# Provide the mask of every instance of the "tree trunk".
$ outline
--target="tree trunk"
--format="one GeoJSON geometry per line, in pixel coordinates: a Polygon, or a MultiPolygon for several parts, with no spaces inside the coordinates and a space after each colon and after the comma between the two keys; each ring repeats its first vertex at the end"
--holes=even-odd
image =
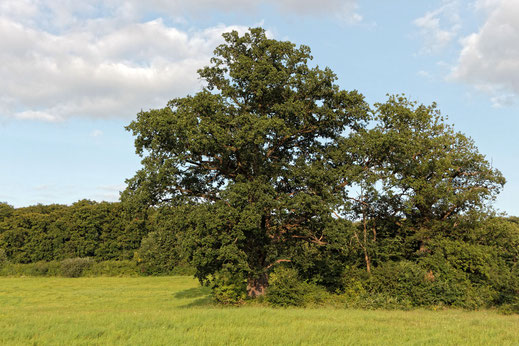
{"type": "Polygon", "coordinates": [[[366,265],[366,268],[368,273],[371,273],[371,262],[368,254],[366,249],[364,247],[364,253],[366,265]]]}
{"type": "Polygon", "coordinates": [[[262,274],[258,277],[248,277],[247,292],[248,296],[252,298],[263,295],[266,293],[266,289],[268,285],[268,276],[265,272],[265,274],[262,274]]]}
{"type": "Polygon", "coordinates": [[[366,209],[366,205],[364,203],[363,210],[363,238],[364,242],[362,247],[364,251],[365,260],[366,264],[366,268],[368,273],[371,273],[371,263],[368,252],[368,239],[367,235],[368,231],[366,215],[367,211],[366,209]]]}

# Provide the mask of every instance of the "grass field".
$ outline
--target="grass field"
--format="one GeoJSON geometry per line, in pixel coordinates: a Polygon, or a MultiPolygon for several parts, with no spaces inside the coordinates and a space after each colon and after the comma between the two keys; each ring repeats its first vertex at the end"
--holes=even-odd
{"type": "Polygon", "coordinates": [[[73,279],[59,278],[0,278],[0,345],[21,344],[59,344],[63,345],[84,344],[178,345],[182,344],[291,345],[405,344],[414,345],[434,344],[447,345],[476,345],[480,344],[497,345],[519,345],[519,316],[504,316],[490,311],[474,312],[454,311],[367,311],[340,309],[276,309],[259,307],[222,308],[211,305],[207,290],[198,286],[196,281],[188,277],[173,277],[119,278],[98,277],[73,279]]]}

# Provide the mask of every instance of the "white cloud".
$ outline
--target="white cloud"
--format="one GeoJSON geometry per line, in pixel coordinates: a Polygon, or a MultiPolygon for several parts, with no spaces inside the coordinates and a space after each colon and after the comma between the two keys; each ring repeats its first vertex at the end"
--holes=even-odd
{"type": "Polygon", "coordinates": [[[479,31],[466,37],[461,41],[462,49],[457,64],[452,71],[451,78],[474,86],[478,89],[490,94],[495,106],[504,106],[513,103],[514,95],[519,97],[519,0],[485,0],[476,2],[476,8],[486,12],[488,17],[479,31]]]}
{"type": "Polygon", "coordinates": [[[501,0],[476,0],[474,5],[475,9],[480,10],[484,10],[486,11],[491,10],[500,5],[501,0]]]}
{"type": "Polygon", "coordinates": [[[175,0],[153,0],[146,2],[138,0],[109,0],[113,7],[118,7],[121,3],[126,4],[127,14],[136,11],[140,12],[153,11],[157,11],[165,13],[198,14],[203,13],[210,13],[216,10],[230,12],[250,12],[258,9],[260,4],[269,5],[282,12],[286,15],[305,16],[327,16],[352,23],[359,22],[362,18],[357,12],[358,6],[358,0],[323,0],[319,1],[311,0],[266,0],[262,1],[252,0],[199,0],[195,1],[175,0]]]}
{"type": "Polygon", "coordinates": [[[422,53],[434,53],[439,51],[453,41],[457,34],[461,26],[459,13],[459,5],[458,1],[444,1],[441,7],[433,11],[428,12],[423,16],[414,20],[413,24],[419,28],[419,33],[423,41],[422,53]]]}
{"type": "Polygon", "coordinates": [[[222,41],[220,33],[234,29],[245,30],[245,28],[221,26],[187,33],[165,25],[160,19],[143,23],[129,23],[101,35],[85,30],[53,34],[31,28],[5,18],[0,18],[0,77],[2,81],[0,85],[0,115],[23,119],[57,121],[73,116],[106,117],[131,117],[142,108],[164,106],[168,99],[197,90],[201,84],[195,71],[208,63],[213,49],[222,41]]]}
{"type": "Polygon", "coordinates": [[[515,104],[516,102],[516,96],[513,94],[509,94],[505,93],[499,94],[495,94],[495,95],[491,97],[491,101],[494,107],[499,108],[501,108],[511,106],[515,104]]]}
{"type": "MultiPolygon", "coordinates": [[[[93,0],[86,2],[70,0],[3,0],[0,4],[0,110],[0,117],[52,122],[61,121],[70,117],[132,117],[141,109],[161,107],[171,98],[194,92],[201,87],[196,70],[208,63],[214,48],[222,42],[221,33],[235,29],[244,32],[245,27],[219,25],[202,30],[184,31],[165,23],[180,21],[182,16],[219,11],[250,11],[258,8],[258,2],[250,0],[202,0],[189,2],[181,0],[153,0],[145,2],[134,0],[93,0]],[[143,18],[158,18],[154,20],[143,20],[143,18]]],[[[346,21],[360,21],[361,17],[356,12],[356,0],[324,0],[320,2],[287,0],[263,2],[293,15],[324,15],[337,16],[346,21]]]]}
{"type": "MultiPolygon", "coordinates": [[[[0,117],[52,122],[61,121],[70,117],[132,117],[141,109],[161,107],[171,98],[194,92],[201,87],[196,70],[208,63],[214,48],[222,42],[221,33],[232,30],[245,31],[245,27],[219,25],[205,29],[184,31],[165,23],[182,21],[181,16],[220,11],[250,11],[258,8],[258,2],[250,0],[202,0],[189,2],[181,0],[153,0],[145,2],[134,0],[93,0],[86,2],[70,0],[3,0],[0,4],[0,110],[0,117]],[[152,20],[142,18],[158,18],[152,20]]],[[[356,0],[324,0],[320,2],[288,0],[270,1],[263,2],[293,15],[326,15],[335,16],[350,22],[360,21],[356,0]]]]}
{"type": "Polygon", "coordinates": [[[60,116],[50,114],[46,112],[27,110],[28,111],[23,111],[15,113],[14,116],[15,118],[25,120],[39,120],[47,122],[56,122],[61,120],[60,116]]]}

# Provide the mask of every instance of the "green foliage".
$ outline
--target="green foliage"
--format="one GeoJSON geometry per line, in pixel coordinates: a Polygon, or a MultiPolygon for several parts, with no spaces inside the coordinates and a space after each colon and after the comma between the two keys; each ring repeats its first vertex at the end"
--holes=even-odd
{"type": "Polygon", "coordinates": [[[146,216],[136,215],[130,217],[120,203],[98,203],[84,200],[76,203],[69,207],[61,205],[35,206],[23,208],[15,208],[0,204],[0,249],[11,263],[29,263],[43,261],[61,260],[66,258],[85,257],[90,257],[100,261],[107,260],[125,260],[133,258],[135,250],[139,248],[142,239],[149,231],[146,222],[146,216]]]}
{"type": "Polygon", "coordinates": [[[242,303],[246,298],[246,288],[247,282],[244,277],[226,270],[221,270],[216,273],[210,282],[210,286],[213,292],[213,296],[216,302],[226,305],[234,305],[242,303]]]}
{"type": "Polygon", "coordinates": [[[185,260],[183,261],[179,237],[180,231],[185,215],[183,215],[184,208],[161,208],[154,214],[152,222],[148,227],[153,230],[142,241],[139,249],[135,254],[135,258],[142,273],[148,275],[167,275],[172,274],[177,267],[186,267],[185,260]]]}
{"type": "Polygon", "coordinates": [[[517,297],[515,297],[512,302],[504,304],[499,307],[499,311],[504,314],[509,315],[515,314],[519,314],[519,298],[517,297]]]}
{"type": "MultiPolygon", "coordinates": [[[[10,205],[9,204],[0,202],[0,225],[1,225],[3,221],[11,216],[14,210],[14,209],[15,208],[10,205]]],[[[0,226],[0,231],[1,233],[2,229],[0,226]]]]}
{"type": "Polygon", "coordinates": [[[41,261],[25,265],[26,269],[25,276],[56,276],[61,275],[62,266],[59,262],[55,261],[48,262],[41,261]]]}
{"type": "Polygon", "coordinates": [[[13,263],[4,263],[4,266],[0,265],[0,276],[61,276],[61,267],[60,262],[56,261],[47,262],[42,261],[38,262],[25,264],[13,263]]]}
{"type": "Polygon", "coordinates": [[[492,167],[482,154],[478,152],[473,140],[458,132],[446,124],[435,104],[429,106],[419,105],[402,96],[391,96],[386,103],[376,104],[375,109],[377,124],[370,134],[375,140],[375,153],[372,159],[376,162],[371,169],[378,177],[383,185],[382,192],[389,205],[412,227],[432,226],[427,223],[434,220],[445,221],[465,212],[483,208],[486,201],[493,199],[501,189],[505,181],[500,172],[492,167]]]}
{"type": "MultiPolygon", "coordinates": [[[[137,276],[140,274],[137,265],[134,261],[123,260],[119,261],[106,261],[96,262],[90,259],[78,258],[80,259],[66,259],[62,261],[52,261],[48,262],[42,261],[24,264],[16,263],[6,263],[0,266],[0,276],[11,276],[16,277],[25,276],[29,277],[33,276],[54,277],[52,276],[73,277],[100,276],[137,276]]],[[[189,270],[184,268],[184,272],[174,275],[184,275],[189,270]]]]}
{"type": "Polygon", "coordinates": [[[405,306],[425,306],[450,305],[459,300],[462,293],[452,289],[449,285],[450,281],[440,281],[435,277],[433,272],[427,271],[415,263],[407,261],[401,261],[399,262],[388,262],[381,266],[374,269],[373,274],[368,282],[367,289],[370,293],[381,294],[395,298],[398,302],[405,306]]]}
{"type": "Polygon", "coordinates": [[[271,274],[270,279],[269,286],[267,290],[267,300],[271,305],[284,307],[291,306],[302,306],[305,304],[304,295],[305,286],[298,276],[297,271],[291,268],[278,267],[275,272],[271,274]]]}
{"type": "Polygon", "coordinates": [[[60,269],[61,274],[66,277],[76,278],[82,276],[84,272],[91,268],[95,262],[89,258],[69,258],[71,259],[66,259],[61,262],[60,269]]]}
{"type": "MultiPolygon", "coordinates": [[[[464,261],[457,257],[446,256],[436,248],[432,252],[422,257],[418,263],[409,261],[386,262],[372,269],[371,276],[361,269],[351,268],[344,273],[344,288],[341,296],[347,306],[361,308],[398,308],[454,306],[469,309],[487,308],[493,306],[514,306],[518,294],[517,274],[513,272],[514,268],[496,268],[491,277],[481,280],[479,273],[474,276],[474,272],[485,271],[493,265],[492,261],[478,262],[478,258],[464,261]]],[[[471,246],[466,244],[442,244],[446,247],[450,247],[450,253],[463,246],[471,246]]]]}
{"type": "Polygon", "coordinates": [[[7,257],[6,252],[4,249],[0,248],[0,268],[4,265],[8,263],[9,262],[7,257]]]}
{"type": "Polygon", "coordinates": [[[111,260],[109,261],[94,262],[89,266],[83,269],[81,276],[122,276],[126,277],[131,276],[139,276],[139,271],[137,265],[135,261],[127,260],[111,260]]]}
{"type": "Polygon", "coordinates": [[[359,92],[340,90],[333,71],[307,65],[311,57],[309,48],[267,38],[264,29],[256,28],[241,36],[236,32],[224,34],[225,43],[216,48],[212,65],[199,70],[200,77],[207,82],[207,87],[194,95],[171,100],[166,108],[141,112],[127,128],[134,134],[137,153],[142,156],[143,167],[129,182],[122,199],[130,205],[157,206],[187,204],[202,204],[182,228],[187,239],[184,249],[197,270],[197,277],[204,281],[231,265],[237,276],[245,273],[251,287],[257,287],[257,278],[265,276],[268,268],[278,260],[290,259],[302,247],[317,247],[325,245],[326,226],[336,222],[330,211],[336,201],[335,172],[327,167],[327,153],[343,133],[361,128],[367,119],[367,106],[359,92]]]}
{"type": "Polygon", "coordinates": [[[505,181],[500,172],[491,165],[477,149],[472,140],[446,124],[435,104],[427,106],[411,101],[403,96],[390,96],[385,103],[375,104],[373,128],[343,138],[336,154],[349,164],[344,166],[344,174],[349,176],[358,193],[345,196],[345,215],[362,221],[355,237],[356,242],[366,259],[367,268],[379,261],[412,259],[410,255],[417,250],[425,251],[431,238],[439,233],[446,235],[455,228],[459,218],[467,214],[481,214],[500,191],[505,181]]]}
{"type": "Polygon", "coordinates": [[[175,255],[176,249],[176,244],[175,240],[169,239],[167,232],[151,232],[143,240],[139,249],[136,253],[136,260],[142,273],[148,275],[163,275],[171,272],[179,261],[177,256],[175,255]],[[173,240],[173,244],[169,243],[173,240]]]}
{"type": "Polygon", "coordinates": [[[266,297],[267,302],[272,305],[282,307],[297,306],[320,305],[328,303],[332,300],[330,294],[321,286],[303,281],[298,275],[298,273],[296,269],[280,266],[271,274],[266,297]]]}
{"type": "Polygon", "coordinates": [[[193,266],[188,263],[182,262],[178,262],[173,269],[169,274],[169,275],[178,276],[193,276],[196,274],[196,270],[193,266]]]}
{"type": "Polygon", "coordinates": [[[151,232],[142,240],[141,246],[135,254],[135,261],[139,268],[140,273],[147,275],[195,275],[195,269],[181,258],[181,249],[175,231],[168,229],[161,228],[157,231],[151,232]]]}

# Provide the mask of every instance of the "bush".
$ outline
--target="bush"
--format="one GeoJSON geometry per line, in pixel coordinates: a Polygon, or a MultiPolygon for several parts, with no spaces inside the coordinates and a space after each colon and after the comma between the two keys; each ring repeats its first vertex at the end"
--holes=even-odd
{"type": "Polygon", "coordinates": [[[519,314],[519,297],[514,297],[516,298],[512,301],[514,302],[504,304],[499,307],[499,311],[504,314],[508,315],[515,314],[519,314]]]}
{"type": "Polygon", "coordinates": [[[369,309],[408,309],[411,305],[407,295],[400,296],[396,295],[393,288],[396,284],[389,281],[398,279],[394,274],[394,267],[390,270],[378,268],[373,268],[371,275],[363,268],[351,267],[347,267],[343,274],[343,281],[344,290],[336,299],[336,305],[341,305],[348,308],[369,309]]]}
{"type": "Polygon", "coordinates": [[[0,276],[20,276],[15,273],[15,269],[13,264],[8,262],[4,262],[3,265],[0,265],[0,276]]]}
{"type": "Polygon", "coordinates": [[[321,305],[330,302],[331,298],[331,294],[326,291],[323,287],[313,283],[309,283],[301,280],[296,269],[285,267],[279,267],[270,275],[266,298],[267,302],[274,306],[286,307],[293,306],[321,305]]]}
{"type": "Polygon", "coordinates": [[[269,276],[269,286],[267,290],[267,295],[266,300],[271,304],[275,306],[287,307],[288,306],[302,306],[305,304],[304,293],[304,286],[299,279],[297,271],[291,268],[280,266],[269,276]]]}
{"type": "Polygon", "coordinates": [[[367,283],[369,279],[369,275],[365,269],[354,267],[346,266],[342,276],[341,285],[343,289],[337,293],[341,293],[338,299],[341,303],[345,304],[348,307],[357,307],[357,305],[360,301],[365,299],[368,295],[366,289],[367,283]]]}
{"type": "Polygon", "coordinates": [[[392,297],[406,305],[419,306],[434,305],[438,303],[437,298],[432,289],[435,278],[433,272],[428,272],[417,264],[407,261],[400,261],[398,262],[387,262],[380,266],[372,269],[372,274],[368,282],[368,290],[372,293],[380,294],[392,297]]]}
{"type": "Polygon", "coordinates": [[[69,277],[74,278],[82,276],[84,272],[93,266],[94,262],[91,258],[72,258],[61,261],[61,275],[65,277],[69,277]]]}
{"type": "MultiPolygon", "coordinates": [[[[136,276],[141,275],[140,269],[135,261],[125,260],[114,260],[97,262],[89,258],[74,258],[72,259],[66,259],[62,261],[52,261],[48,262],[42,261],[24,264],[5,262],[0,266],[0,276],[60,276],[69,277],[92,276],[136,276]]],[[[171,271],[170,275],[193,275],[195,269],[185,263],[176,267],[171,271]]]]}
{"type": "Polygon", "coordinates": [[[216,273],[211,281],[211,286],[214,298],[216,302],[226,305],[234,305],[243,303],[247,296],[246,291],[246,280],[237,273],[231,273],[225,270],[216,273]]]}
{"type": "Polygon", "coordinates": [[[302,282],[302,290],[303,294],[304,306],[318,306],[332,303],[333,298],[333,294],[329,293],[323,286],[318,285],[314,283],[302,282]]]}
{"type": "Polygon", "coordinates": [[[111,261],[94,262],[90,267],[85,269],[82,274],[84,276],[138,276],[139,274],[137,265],[135,261],[125,260],[115,261],[117,260],[109,260],[111,261]]]}
{"type": "Polygon", "coordinates": [[[24,264],[5,262],[3,266],[0,266],[0,276],[56,276],[60,275],[60,262],[55,261],[47,262],[41,261],[34,263],[24,264]]]}
{"type": "Polygon", "coordinates": [[[432,254],[425,256],[419,260],[419,265],[432,271],[435,275],[435,288],[443,288],[436,293],[445,304],[471,309],[509,304],[518,296],[519,288],[519,271],[514,273],[516,267],[513,261],[499,255],[496,251],[496,247],[478,245],[444,239],[433,243],[431,247],[432,254]]]}
{"type": "Polygon", "coordinates": [[[345,288],[341,298],[347,306],[358,308],[408,309],[414,307],[427,307],[454,306],[474,309],[482,306],[492,300],[491,295],[492,291],[484,286],[474,286],[468,279],[466,275],[445,263],[441,264],[441,271],[430,260],[420,264],[408,261],[402,261],[394,262],[390,261],[373,268],[370,276],[365,270],[353,268],[345,271],[345,276],[343,280],[345,288]]]}
{"type": "Polygon", "coordinates": [[[35,263],[29,264],[25,266],[26,270],[26,276],[58,276],[60,273],[60,263],[57,261],[52,261],[48,262],[40,261],[35,263]]]}

